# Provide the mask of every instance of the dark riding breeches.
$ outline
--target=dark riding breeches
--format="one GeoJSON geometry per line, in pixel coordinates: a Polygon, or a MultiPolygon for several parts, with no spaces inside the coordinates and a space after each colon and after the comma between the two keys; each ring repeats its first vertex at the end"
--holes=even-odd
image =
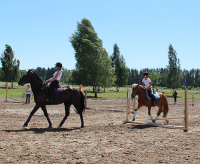
{"type": "Polygon", "coordinates": [[[148,94],[151,99],[151,102],[153,106],[155,102],[156,105],[156,102],[157,104],[156,99],[154,95],[153,96],[154,90],[155,89],[152,88],[148,89],[148,94]]]}
{"type": "Polygon", "coordinates": [[[59,83],[59,81],[57,80],[53,80],[55,81],[52,81],[48,87],[47,86],[48,90],[48,93],[50,101],[52,98],[52,91],[53,89],[58,87],[59,83]]]}

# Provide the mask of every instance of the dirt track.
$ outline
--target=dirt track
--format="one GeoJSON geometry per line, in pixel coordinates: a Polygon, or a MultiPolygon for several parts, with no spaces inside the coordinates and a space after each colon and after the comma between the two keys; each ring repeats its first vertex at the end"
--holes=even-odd
{"type": "MultiPolygon", "coordinates": [[[[159,127],[153,127],[140,125],[126,124],[121,124],[125,119],[126,99],[101,99],[96,100],[92,99],[88,99],[88,108],[84,114],[85,127],[80,129],[80,121],[79,116],[74,111],[71,106],[71,114],[61,129],[56,128],[64,116],[64,105],[51,106],[47,106],[48,112],[53,123],[53,128],[49,130],[47,121],[40,108],[31,120],[27,129],[22,128],[22,126],[34,106],[33,99],[31,104],[26,105],[23,103],[15,103],[10,100],[10,102],[5,102],[5,98],[0,98],[0,163],[149,163],[200,163],[200,105],[200,100],[195,100],[195,106],[191,106],[191,102],[189,102],[189,126],[190,130],[186,133],[179,129],[170,129],[159,127]]],[[[172,99],[169,99],[170,109],[168,117],[174,117],[183,116],[184,104],[184,99],[178,99],[178,103],[174,106],[172,99]]],[[[136,119],[149,118],[147,114],[147,108],[143,107],[137,113],[136,119]]],[[[176,125],[184,125],[183,119],[178,120],[170,120],[169,124],[176,125]]],[[[152,108],[152,114],[155,118],[157,108],[152,108]]],[[[157,123],[165,123],[162,120],[157,123]]]]}

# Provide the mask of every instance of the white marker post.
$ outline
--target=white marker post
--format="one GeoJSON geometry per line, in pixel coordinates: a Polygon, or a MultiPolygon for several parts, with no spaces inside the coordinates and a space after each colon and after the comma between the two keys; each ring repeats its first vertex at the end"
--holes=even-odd
{"type": "Polygon", "coordinates": [[[126,114],[126,121],[129,121],[130,115],[130,90],[128,87],[127,92],[127,101],[126,114]]]}

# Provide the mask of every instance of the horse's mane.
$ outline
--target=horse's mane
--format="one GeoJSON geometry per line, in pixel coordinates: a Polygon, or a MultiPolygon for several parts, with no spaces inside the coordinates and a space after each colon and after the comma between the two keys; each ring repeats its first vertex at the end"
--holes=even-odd
{"type": "MultiPolygon", "coordinates": [[[[132,84],[132,89],[137,87],[138,85],[138,84],[132,84]]],[[[140,88],[144,90],[145,90],[142,85],[139,84],[139,87],[140,88]]]]}
{"type": "Polygon", "coordinates": [[[42,82],[44,81],[34,72],[33,72],[36,77],[42,82]]]}

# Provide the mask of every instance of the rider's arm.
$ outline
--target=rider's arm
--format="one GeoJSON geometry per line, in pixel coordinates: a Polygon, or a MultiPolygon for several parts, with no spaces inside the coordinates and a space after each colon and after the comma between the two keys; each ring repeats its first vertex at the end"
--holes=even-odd
{"type": "Polygon", "coordinates": [[[48,80],[53,81],[57,79],[57,78],[61,73],[61,71],[57,72],[57,75],[55,77],[54,79],[53,77],[48,80]]]}

